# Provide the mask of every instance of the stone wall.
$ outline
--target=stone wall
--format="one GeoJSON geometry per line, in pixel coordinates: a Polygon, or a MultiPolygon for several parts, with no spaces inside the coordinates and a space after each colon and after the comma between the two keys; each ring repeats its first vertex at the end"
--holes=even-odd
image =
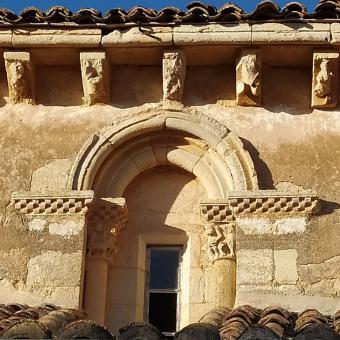
{"type": "MultiPolygon", "coordinates": [[[[33,304],[48,302],[69,306],[81,306],[85,236],[85,215],[40,216],[23,214],[11,204],[12,192],[32,191],[52,195],[70,190],[69,179],[72,167],[80,150],[89,137],[104,127],[116,125],[131,118],[149,117],[165,110],[176,110],[192,115],[200,112],[224,125],[240,137],[254,164],[260,189],[313,190],[322,200],[322,209],[317,216],[250,216],[236,219],[237,304],[250,303],[258,305],[281,304],[290,309],[299,310],[309,307],[317,307],[321,312],[330,313],[340,308],[340,275],[338,270],[340,258],[339,210],[340,192],[339,169],[340,124],[338,109],[311,109],[313,66],[313,50],[312,46],[268,45],[262,48],[262,102],[260,107],[237,106],[236,89],[236,62],[241,50],[240,45],[205,46],[201,41],[201,45],[185,46],[187,68],[183,91],[182,103],[165,100],[162,90],[162,49],[158,47],[108,47],[106,52],[111,68],[110,104],[83,106],[82,75],[78,52],[71,48],[59,49],[36,47],[30,51],[36,66],[36,105],[24,103],[11,104],[6,78],[2,76],[5,71],[5,63],[1,60],[0,86],[0,229],[3,236],[0,240],[0,302],[18,301],[33,304]]],[[[209,302],[203,294],[185,308],[189,309],[182,323],[191,322],[200,313],[210,309],[209,302]]],[[[132,320],[131,313],[123,320],[114,321],[115,287],[110,286],[109,290],[107,323],[113,328],[132,320]]],[[[133,208],[130,212],[131,219],[121,237],[122,244],[131,230],[137,229],[136,212],[133,208]]],[[[179,202],[194,204],[202,197],[193,188],[189,202],[179,196],[179,202]]],[[[194,269],[199,277],[204,263],[198,255],[198,262],[194,269]]],[[[143,180],[137,184],[132,182],[129,192],[143,187],[143,180]]],[[[111,285],[118,267],[111,270],[108,281],[111,285]]],[[[136,315],[142,316],[142,305],[136,304],[136,315]]],[[[167,218],[172,219],[171,208],[162,212],[167,218]]],[[[186,210],[181,212],[184,223],[190,214],[186,210]]],[[[192,232],[183,227],[187,238],[192,232]]],[[[199,231],[193,239],[201,239],[199,231]]],[[[146,190],[141,197],[149,196],[146,190]]]]}

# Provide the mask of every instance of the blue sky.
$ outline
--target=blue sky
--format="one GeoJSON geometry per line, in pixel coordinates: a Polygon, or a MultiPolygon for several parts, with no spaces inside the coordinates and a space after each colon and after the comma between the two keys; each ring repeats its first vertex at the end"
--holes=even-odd
{"type": "MultiPolygon", "coordinates": [[[[88,7],[96,8],[104,13],[109,9],[119,7],[126,9],[128,9],[134,6],[139,5],[146,7],[157,9],[168,6],[173,6],[185,9],[185,6],[191,1],[169,0],[0,0],[0,7],[8,8],[17,13],[18,13],[24,8],[30,6],[35,6],[43,10],[47,10],[54,5],[62,5],[69,8],[70,10],[75,11],[81,8],[88,7]]],[[[233,2],[237,4],[247,11],[252,11],[260,0],[256,1],[252,0],[234,0],[233,2]]],[[[221,7],[223,4],[229,2],[224,0],[202,0],[202,2],[211,4],[217,7],[221,7]]],[[[318,0],[305,0],[304,3],[308,8],[309,12],[313,11],[318,0]]],[[[281,0],[277,0],[278,5],[282,6],[290,1],[290,0],[283,1],[281,0]]]]}

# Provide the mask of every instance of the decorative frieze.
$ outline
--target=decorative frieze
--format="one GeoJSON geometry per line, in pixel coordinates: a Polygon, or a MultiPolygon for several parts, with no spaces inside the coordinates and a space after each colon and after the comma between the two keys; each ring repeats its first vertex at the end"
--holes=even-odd
{"type": "Polygon", "coordinates": [[[93,191],[69,191],[71,192],[66,192],[59,195],[48,195],[36,194],[29,192],[14,192],[12,195],[12,201],[16,210],[22,214],[33,215],[58,215],[85,214],[93,201],[93,191]]]}
{"type": "Polygon", "coordinates": [[[339,56],[339,52],[317,52],[313,54],[313,73],[312,96],[312,107],[317,108],[332,108],[336,107],[337,103],[338,95],[338,78],[339,56]]]}
{"type": "Polygon", "coordinates": [[[109,102],[110,92],[110,67],[109,63],[106,58],[106,52],[80,52],[80,58],[82,79],[84,95],[84,103],[87,105],[92,105],[100,103],[104,104],[109,102]]]}
{"type": "Polygon", "coordinates": [[[34,72],[33,64],[31,58],[30,52],[4,52],[5,65],[7,74],[8,85],[9,93],[9,98],[12,103],[18,103],[23,102],[31,104],[35,102],[34,72]]]}
{"type": "Polygon", "coordinates": [[[261,51],[253,49],[255,50],[243,50],[237,62],[236,71],[236,82],[237,104],[243,106],[260,106],[262,101],[262,86],[261,82],[262,66],[261,51]]]}
{"type": "Polygon", "coordinates": [[[224,200],[214,200],[201,203],[201,215],[204,222],[205,231],[208,237],[208,252],[209,256],[212,261],[225,258],[232,259],[235,257],[235,222],[238,217],[251,215],[251,219],[257,215],[262,215],[276,216],[280,219],[284,216],[298,215],[297,216],[312,214],[317,212],[319,208],[319,203],[318,198],[314,193],[303,191],[292,193],[286,193],[274,190],[264,191],[229,192],[229,196],[224,200]]]}
{"type": "Polygon", "coordinates": [[[128,217],[128,211],[124,198],[103,198],[95,201],[94,207],[89,214],[88,219],[88,231],[87,252],[87,256],[90,257],[100,258],[112,263],[117,252],[116,243],[117,238],[122,228],[124,227],[128,217]]]}
{"type": "Polygon", "coordinates": [[[317,213],[319,206],[319,201],[317,196],[313,193],[308,192],[292,193],[286,193],[273,190],[274,191],[265,191],[251,192],[235,193],[231,192],[229,193],[228,202],[235,215],[244,214],[274,214],[279,213],[284,214],[288,213],[307,214],[317,213]]]}
{"type": "Polygon", "coordinates": [[[184,50],[177,49],[179,50],[171,50],[164,52],[163,59],[163,99],[168,100],[181,101],[183,92],[186,72],[186,59],[184,50]]]}

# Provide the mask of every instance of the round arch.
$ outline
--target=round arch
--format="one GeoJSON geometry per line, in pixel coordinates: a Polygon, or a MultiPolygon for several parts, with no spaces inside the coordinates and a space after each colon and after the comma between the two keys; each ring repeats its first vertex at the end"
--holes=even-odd
{"type": "Polygon", "coordinates": [[[88,140],[78,155],[70,176],[69,186],[70,190],[94,190],[100,197],[121,197],[128,184],[141,173],[156,166],[166,165],[177,166],[193,174],[202,184],[209,199],[222,199],[228,196],[228,191],[257,190],[258,186],[256,173],[251,159],[247,151],[243,147],[242,141],[222,124],[203,114],[187,113],[168,111],[160,111],[148,116],[139,117],[124,122],[116,126],[112,126],[102,129],[88,140]]]}

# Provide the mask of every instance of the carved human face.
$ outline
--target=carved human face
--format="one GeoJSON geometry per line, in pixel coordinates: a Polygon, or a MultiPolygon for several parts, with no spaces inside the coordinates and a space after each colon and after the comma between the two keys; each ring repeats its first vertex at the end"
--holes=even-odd
{"type": "Polygon", "coordinates": [[[211,224],[207,224],[203,227],[205,227],[205,232],[208,234],[206,235],[213,236],[216,234],[215,231],[214,225],[210,223],[211,224]]]}

